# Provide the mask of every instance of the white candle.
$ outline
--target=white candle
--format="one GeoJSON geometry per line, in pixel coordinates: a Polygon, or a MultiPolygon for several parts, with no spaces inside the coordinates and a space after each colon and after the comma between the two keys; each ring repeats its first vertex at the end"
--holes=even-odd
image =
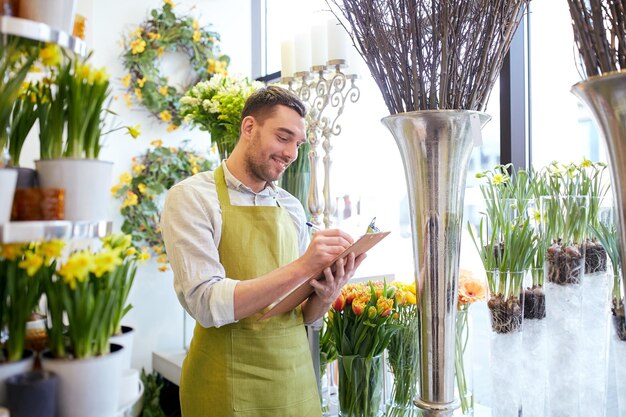
{"type": "Polygon", "coordinates": [[[295,71],[298,72],[309,71],[311,66],[311,44],[310,31],[308,30],[305,32],[300,32],[296,34],[294,49],[295,57],[295,71]]]}
{"type": "Polygon", "coordinates": [[[281,77],[292,77],[294,73],[294,44],[293,40],[286,40],[281,43],[281,77]]]}
{"type": "Polygon", "coordinates": [[[327,22],[328,59],[329,61],[332,60],[341,59],[346,60],[348,53],[349,39],[348,35],[343,27],[337,19],[332,19],[327,22]]]}
{"type": "Polygon", "coordinates": [[[311,29],[311,49],[312,53],[311,58],[311,62],[313,66],[325,66],[328,59],[327,49],[328,45],[327,29],[325,24],[316,24],[311,29]]]}
{"type": "Polygon", "coordinates": [[[363,59],[359,53],[354,45],[348,45],[348,68],[344,71],[348,74],[355,74],[363,76],[364,75],[369,74],[369,70],[363,59]]]}

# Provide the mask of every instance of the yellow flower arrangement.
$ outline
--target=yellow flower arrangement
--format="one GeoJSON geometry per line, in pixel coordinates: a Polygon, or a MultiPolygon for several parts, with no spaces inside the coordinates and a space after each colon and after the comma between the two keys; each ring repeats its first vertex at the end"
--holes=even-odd
{"type": "Polygon", "coordinates": [[[63,241],[52,241],[43,243],[15,244],[0,245],[0,328],[8,329],[8,338],[5,343],[5,350],[0,349],[0,363],[5,360],[16,361],[21,359],[25,346],[25,331],[27,322],[34,311],[41,296],[43,283],[52,276],[56,268],[56,259],[60,256],[64,246],[63,241]]]}
{"type": "Polygon", "coordinates": [[[48,302],[48,316],[51,324],[48,330],[50,348],[55,357],[86,358],[109,353],[109,337],[120,329],[122,317],[133,307],[126,304],[136,271],[136,263],[141,260],[141,255],[131,246],[131,236],[122,234],[114,234],[102,239],[102,248],[96,252],[89,249],[74,252],[61,265],[56,273],[44,281],[46,295],[48,302]],[[67,333],[64,321],[67,317],[67,333]]]}
{"type": "Polygon", "coordinates": [[[150,142],[152,148],[139,158],[135,157],[129,173],[125,172],[120,175],[118,184],[111,188],[112,195],[122,201],[120,211],[124,218],[121,230],[131,235],[136,245],[145,247],[145,253],[150,248],[157,256],[157,261],[160,265],[159,270],[164,271],[168,270],[166,257],[162,250],[164,246],[159,228],[160,208],[157,204],[161,195],[177,182],[201,171],[211,170],[212,164],[205,157],[185,148],[185,144],[179,148],[163,146],[161,139],[150,142]]]}
{"type": "Polygon", "coordinates": [[[128,89],[143,106],[163,122],[168,123],[168,131],[172,131],[181,124],[182,118],[178,114],[181,93],[173,86],[168,84],[167,78],[162,75],[159,68],[159,62],[165,51],[180,52],[188,55],[193,75],[190,83],[182,87],[182,93],[199,82],[207,80],[215,73],[224,73],[229,63],[229,57],[220,53],[219,46],[219,35],[202,27],[197,19],[187,16],[178,16],[174,11],[174,3],[169,0],[164,0],[162,8],[150,10],[149,18],[123,39],[124,51],[122,55],[123,64],[128,72],[121,80],[124,87],[128,89]],[[212,71],[206,64],[210,61],[215,62],[212,71]]]}

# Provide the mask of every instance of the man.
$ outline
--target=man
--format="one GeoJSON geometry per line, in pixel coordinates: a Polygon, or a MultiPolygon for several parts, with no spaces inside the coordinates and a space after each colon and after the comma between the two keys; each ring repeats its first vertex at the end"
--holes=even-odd
{"type": "Polygon", "coordinates": [[[350,236],[340,230],[323,230],[315,233],[310,244],[303,209],[299,201],[274,184],[298,155],[298,147],[305,142],[304,107],[297,97],[285,89],[271,86],[256,92],[247,100],[242,113],[240,138],[231,155],[213,172],[200,173],[176,185],[168,192],[161,220],[162,231],[167,251],[174,273],[174,285],[180,303],[197,321],[192,342],[182,368],[180,394],[183,417],[229,416],[248,417],[293,417],[321,416],[318,393],[303,323],[312,323],[324,314],[365,256],[350,256],[323,271],[324,279],[310,281],[315,291],[301,306],[290,312],[265,320],[257,320],[273,301],[293,287],[296,281],[320,271],[354,241],[350,236]]]}

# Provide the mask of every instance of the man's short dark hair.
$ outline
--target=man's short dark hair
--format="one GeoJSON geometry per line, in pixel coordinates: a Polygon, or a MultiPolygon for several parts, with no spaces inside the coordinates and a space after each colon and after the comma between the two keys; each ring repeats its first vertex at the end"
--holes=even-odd
{"type": "Polygon", "coordinates": [[[252,116],[261,123],[269,116],[273,113],[277,105],[282,105],[292,109],[297,112],[300,116],[304,118],[306,114],[306,110],[302,101],[292,92],[286,89],[274,85],[270,85],[256,91],[247,99],[243,109],[241,117],[242,121],[246,116],[252,116]]]}

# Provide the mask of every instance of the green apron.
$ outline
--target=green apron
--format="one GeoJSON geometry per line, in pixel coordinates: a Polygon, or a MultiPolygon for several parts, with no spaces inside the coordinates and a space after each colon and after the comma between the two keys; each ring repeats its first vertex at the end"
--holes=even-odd
{"type": "MultiPolygon", "coordinates": [[[[197,323],[192,341],[182,367],[180,397],[183,417],[235,417],[321,417],[321,411],[313,367],[301,311],[299,307],[291,312],[262,321],[257,321],[262,312],[220,328],[204,328],[197,323]]],[[[286,209],[275,206],[231,206],[222,166],[215,170],[215,181],[222,214],[222,233],[218,251],[227,277],[242,280],[254,279],[298,258],[297,231],[286,209]]]]}

